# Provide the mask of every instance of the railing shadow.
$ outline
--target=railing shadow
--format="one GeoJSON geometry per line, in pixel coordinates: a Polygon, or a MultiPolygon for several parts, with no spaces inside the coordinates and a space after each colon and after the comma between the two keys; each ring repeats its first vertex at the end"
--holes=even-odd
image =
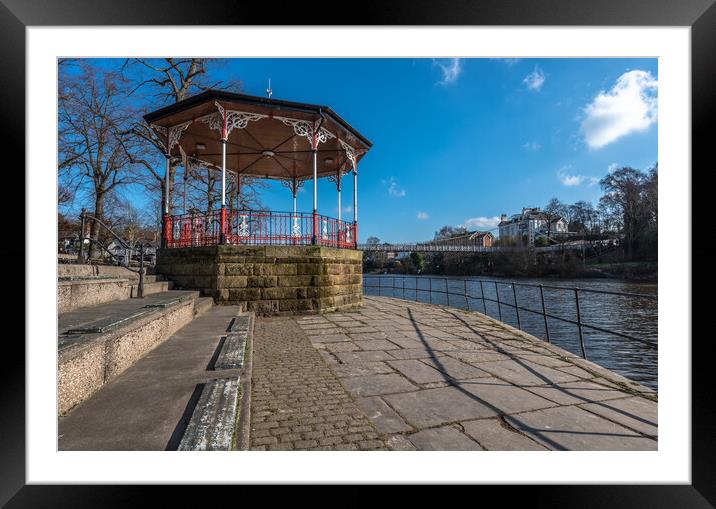
{"type": "MultiPolygon", "coordinates": [[[[418,322],[414,317],[412,309],[408,306],[406,309],[413,328],[435,366],[445,382],[473,400],[495,412],[499,418],[504,420],[504,416],[510,415],[500,407],[481,398],[467,389],[462,385],[486,385],[476,381],[460,381],[450,376],[447,369],[434,350],[429,344],[418,322]]],[[[493,346],[495,350],[506,355],[530,372],[551,386],[559,388],[571,396],[591,402],[592,401],[571,393],[558,386],[547,376],[535,370],[510,352],[501,348],[492,341],[481,335],[487,343],[493,346]]],[[[552,448],[556,450],[567,450],[563,445],[545,435],[543,431],[527,426],[531,433],[537,436],[552,448]]],[[[479,334],[470,324],[447,310],[443,310],[456,318],[477,334],[479,334]]],[[[612,434],[608,433],[574,432],[578,434],[607,435],[616,436],[628,436],[633,437],[633,435],[612,434]]],[[[549,433],[571,433],[571,430],[558,430],[550,429],[549,433]]],[[[505,385],[522,388],[506,381],[505,385]]],[[[519,417],[511,416],[511,418],[519,421],[519,417]]]]}
{"type": "MultiPolygon", "coordinates": [[[[512,354],[513,353],[503,349],[497,350],[498,346],[491,340],[481,335],[482,338],[489,344],[496,347],[496,350],[505,355],[532,374],[545,381],[550,384],[550,388],[554,388],[567,395],[583,401],[587,403],[591,403],[611,409],[616,412],[644,423],[656,426],[657,424],[650,421],[639,416],[614,407],[609,406],[606,402],[593,400],[570,391],[569,389],[557,384],[551,380],[545,375],[540,373],[530,366],[522,359],[512,354]]],[[[451,310],[444,309],[444,311],[452,316],[462,323],[472,331],[479,335],[478,331],[468,322],[451,310]]]]}

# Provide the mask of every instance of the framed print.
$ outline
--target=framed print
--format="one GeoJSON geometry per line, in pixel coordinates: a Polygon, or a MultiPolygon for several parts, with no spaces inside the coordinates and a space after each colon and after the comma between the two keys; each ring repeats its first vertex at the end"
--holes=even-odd
{"type": "Polygon", "coordinates": [[[25,350],[4,371],[1,500],[10,507],[48,505],[66,499],[91,507],[110,497],[120,505],[134,498],[135,488],[88,488],[82,484],[246,484],[261,483],[450,484],[530,484],[550,504],[713,506],[713,421],[706,335],[691,333],[708,300],[692,296],[692,240],[709,201],[692,198],[693,168],[707,157],[707,116],[713,108],[716,8],[710,0],[654,3],[456,2],[442,7],[426,2],[394,2],[339,20],[288,5],[267,18],[264,6],[213,2],[205,6],[90,2],[52,5],[3,0],[4,126],[7,149],[24,145],[25,245],[12,242],[11,254],[24,258],[27,291],[25,350]]]}

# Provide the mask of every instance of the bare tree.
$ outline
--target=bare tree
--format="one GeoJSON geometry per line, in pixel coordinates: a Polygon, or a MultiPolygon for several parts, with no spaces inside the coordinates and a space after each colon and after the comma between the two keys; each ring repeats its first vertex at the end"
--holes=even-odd
{"type": "MultiPolygon", "coordinates": [[[[60,94],[58,119],[59,127],[59,159],[58,166],[61,172],[88,185],[94,202],[93,215],[101,221],[105,216],[105,207],[108,196],[121,187],[136,182],[136,176],[126,148],[132,144],[126,133],[134,114],[122,100],[127,96],[121,75],[96,68],[85,62],[77,74],[60,73],[61,89],[72,88],[72,93],[60,94]]],[[[95,242],[98,238],[99,226],[94,220],[91,224],[90,236],[95,242]]]]}
{"type": "Polygon", "coordinates": [[[556,198],[552,198],[548,203],[543,210],[546,217],[547,227],[547,235],[548,239],[551,239],[552,225],[555,221],[557,221],[565,215],[565,205],[560,200],[556,198]]]}
{"type": "MultiPolygon", "coordinates": [[[[234,81],[219,80],[212,77],[213,72],[223,66],[227,61],[218,59],[184,58],[166,58],[162,59],[127,59],[123,66],[123,72],[133,83],[130,95],[139,96],[146,110],[150,110],[180,101],[195,93],[209,89],[240,90],[240,82],[234,81]]],[[[134,155],[134,161],[142,165],[147,171],[148,180],[147,185],[148,191],[161,193],[161,205],[166,201],[164,147],[149,125],[138,120],[132,127],[132,133],[153,149],[140,155],[134,155]]],[[[217,200],[215,188],[216,176],[202,172],[191,173],[199,178],[191,184],[192,190],[197,190],[197,186],[203,185],[204,190],[200,193],[206,200],[204,204],[198,208],[212,210],[217,200]]],[[[240,201],[250,202],[255,200],[259,187],[254,180],[242,179],[240,201]]],[[[169,198],[170,208],[177,204],[174,187],[179,160],[175,158],[170,162],[169,177],[169,198]]],[[[235,184],[229,183],[228,189],[230,193],[236,193],[235,184]]]]}
{"type": "Polygon", "coordinates": [[[600,205],[614,222],[618,222],[624,235],[625,253],[628,258],[633,258],[638,251],[648,250],[650,255],[655,255],[656,248],[657,212],[657,190],[658,166],[656,166],[648,173],[629,167],[622,167],[610,173],[602,179],[600,183],[605,193],[600,200],[600,205]]]}

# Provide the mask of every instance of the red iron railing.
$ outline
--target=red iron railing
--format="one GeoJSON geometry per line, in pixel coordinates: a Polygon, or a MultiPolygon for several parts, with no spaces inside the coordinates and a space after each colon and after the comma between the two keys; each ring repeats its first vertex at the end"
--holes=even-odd
{"type": "Polygon", "coordinates": [[[164,217],[164,234],[167,248],[202,246],[223,244],[244,245],[318,245],[330,247],[355,249],[357,245],[356,240],[356,226],[353,222],[341,221],[321,214],[263,211],[237,210],[228,210],[224,209],[201,213],[191,213],[164,217]]]}

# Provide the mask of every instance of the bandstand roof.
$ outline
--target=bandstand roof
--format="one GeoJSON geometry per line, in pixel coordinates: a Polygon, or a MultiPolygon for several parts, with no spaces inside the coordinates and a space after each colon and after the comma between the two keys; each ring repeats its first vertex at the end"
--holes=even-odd
{"type": "Polygon", "coordinates": [[[336,175],[338,171],[347,172],[352,169],[351,157],[360,160],[373,144],[328,107],[241,94],[217,90],[209,90],[145,115],[144,119],[170,147],[170,155],[177,157],[186,157],[220,168],[222,115],[226,118],[228,128],[226,169],[244,176],[284,180],[310,178],[313,174],[311,128],[320,134],[317,152],[317,173],[319,177],[336,175]]]}

